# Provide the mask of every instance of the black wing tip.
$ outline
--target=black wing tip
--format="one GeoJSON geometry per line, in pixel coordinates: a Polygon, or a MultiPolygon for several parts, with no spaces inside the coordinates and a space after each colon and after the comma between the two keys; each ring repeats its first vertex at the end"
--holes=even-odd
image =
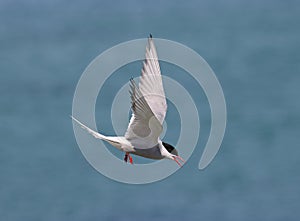
{"type": "Polygon", "coordinates": [[[136,87],[136,83],[133,77],[131,77],[130,80],[130,85],[131,89],[135,88],[136,87]]]}
{"type": "Polygon", "coordinates": [[[152,38],[152,34],[150,32],[149,37],[151,40],[152,38]]]}
{"type": "Polygon", "coordinates": [[[131,77],[130,80],[131,83],[135,83],[134,77],[131,77]]]}

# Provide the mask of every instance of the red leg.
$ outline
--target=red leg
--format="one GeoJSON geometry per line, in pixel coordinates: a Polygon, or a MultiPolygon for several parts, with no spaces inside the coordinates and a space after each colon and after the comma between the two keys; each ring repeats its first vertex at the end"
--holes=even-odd
{"type": "Polygon", "coordinates": [[[133,159],[128,153],[130,163],[133,164],[133,159]]]}
{"type": "Polygon", "coordinates": [[[129,153],[126,152],[124,157],[124,161],[127,163],[128,162],[128,158],[129,158],[129,162],[132,164],[133,164],[133,160],[129,153]]]}

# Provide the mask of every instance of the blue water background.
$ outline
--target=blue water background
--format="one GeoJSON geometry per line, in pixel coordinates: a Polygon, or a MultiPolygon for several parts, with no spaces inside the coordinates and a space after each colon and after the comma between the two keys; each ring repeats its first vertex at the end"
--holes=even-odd
{"type": "MultiPolygon", "coordinates": [[[[6,221],[61,220],[137,220],[141,221],[156,220],[264,220],[300,220],[300,147],[300,104],[299,100],[300,68],[300,2],[295,0],[279,1],[240,1],[236,0],[222,1],[124,1],[29,1],[1,0],[0,6],[0,220],[6,221]],[[196,151],[184,168],[165,180],[149,185],[126,185],[111,181],[94,170],[83,157],[75,141],[70,118],[73,95],[77,83],[83,71],[92,59],[105,50],[124,41],[147,37],[150,32],[156,37],[170,39],[187,45],[204,57],[214,70],[223,88],[228,108],[228,121],[226,133],[220,152],[210,166],[202,172],[196,168],[209,132],[209,109],[207,101],[200,87],[184,74],[178,78],[185,86],[190,85],[190,91],[201,110],[201,136],[196,151]]],[[[109,114],[111,97],[97,101],[97,121],[100,121],[100,113],[109,114]]],[[[101,122],[101,129],[108,133],[113,132],[109,118],[101,122]]],[[[173,124],[174,131],[168,130],[168,139],[175,142],[179,129],[173,124]]],[[[116,91],[120,83],[127,79],[127,75],[119,81],[115,74],[110,81],[117,83],[110,89],[116,91]]],[[[136,67],[140,68],[140,63],[126,68],[137,77],[136,67]]],[[[164,70],[177,70],[168,64],[163,64],[164,70]]]]}

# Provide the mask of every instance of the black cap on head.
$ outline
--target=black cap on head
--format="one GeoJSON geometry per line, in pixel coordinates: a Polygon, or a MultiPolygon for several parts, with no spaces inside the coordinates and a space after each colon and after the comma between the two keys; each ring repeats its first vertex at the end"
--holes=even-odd
{"type": "Polygon", "coordinates": [[[176,148],[169,144],[164,142],[162,142],[163,146],[166,148],[168,152],[177,156],[178,156],[178,152],[177,152],[176,148]]]}

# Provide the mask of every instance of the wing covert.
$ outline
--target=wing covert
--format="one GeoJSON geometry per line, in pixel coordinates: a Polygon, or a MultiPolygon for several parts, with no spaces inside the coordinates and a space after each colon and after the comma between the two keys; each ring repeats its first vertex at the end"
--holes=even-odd
{"type": "Polygon", "coordinates": [[[125,138],[133,143],[138,142],[139,148],[147,147],[151,147],[155,146],[158,142],[158,138],[162,131],[162,126],[152,111],[145,98],[137,86],[134,80],[132,78],[130,81],[130,86],[131,102],[132,106],[131,106],[133,113],[129,125],[125,134],[125,138]]]}

